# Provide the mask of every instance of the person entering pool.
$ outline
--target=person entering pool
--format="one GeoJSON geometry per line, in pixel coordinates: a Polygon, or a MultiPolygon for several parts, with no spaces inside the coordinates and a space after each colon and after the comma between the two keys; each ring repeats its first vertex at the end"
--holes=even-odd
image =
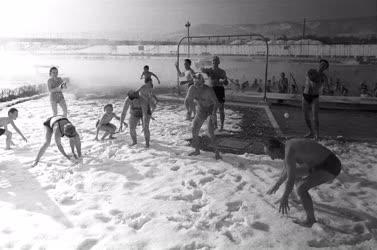
{"type": "Polygon", "coordinates": [[[307,139],[294,139],[288,140],[285,144],[276,138],[272,138],[265,142],[264,147],[264,152],[273,159],[284,159],[284,166],[279,179],[266,193],[270,195],[275,193],[283,183],[287,180],[284,192],[280,202],[279,212],[287,214],[289,209],[288,200],[289,196],[292,191],[295,184],[297,188],[297,192],[306,213],[306,220],[302,221],[298,220],[294,220],[295,223],[307,227],[311,227],[316,221],[312,199],[308,191],[313,188],[332,181],[338,176],[342,169],[341,162],[334,153],[327,148],[313,140],[307,139]]]}

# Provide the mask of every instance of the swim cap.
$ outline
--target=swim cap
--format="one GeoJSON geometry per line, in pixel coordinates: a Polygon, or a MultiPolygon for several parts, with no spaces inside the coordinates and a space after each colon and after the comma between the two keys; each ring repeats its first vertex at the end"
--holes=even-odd
{"type": "Polygon", "coordinates": [[[105,110],[110,107],[113,108],[113,105],[111,104],[107,104],[104,106],[104,110],[105,110]]]}

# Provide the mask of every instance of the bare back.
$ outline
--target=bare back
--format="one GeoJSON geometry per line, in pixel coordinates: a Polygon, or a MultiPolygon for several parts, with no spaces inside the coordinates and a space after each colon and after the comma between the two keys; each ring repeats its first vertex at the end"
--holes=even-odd
{"type": "Polygon", "coordinates": [[[330,150],[318,143],[312,140],[304,139],[290,139],[286,144],[285,149],[286,153],[286,157],[291,159],[286,159],[287,161],[291,160],[296,162],[302,167],[306,167],[309,169],[322,163],[329,155],[334,154],[330,150]]]}

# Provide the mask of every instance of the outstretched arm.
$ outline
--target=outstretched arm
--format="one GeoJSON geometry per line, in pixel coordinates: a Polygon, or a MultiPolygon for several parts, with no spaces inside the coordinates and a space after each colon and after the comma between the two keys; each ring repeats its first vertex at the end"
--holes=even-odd
{"type": "Polygon", "coordinates": [[[160,81],[157,75],[156,75],[152,72],[151,71],[151,75],[155,77],[157,80],[160,85],[160,81]]]}
{"type": "Polygon", "coordinates": [[[144,73],[143,71],[140,78],[141,79],[143,79],[144,73]]]}
{"type": "MultiPolygon", "coordinates": [[[[114,113],[113,112],[113,117],[119,121],[121,121],[121,118],[119,117],[114,113]]],[[[122,124],[126,126],[127,128],[128,124],[124,122],[123,122],[122,124]]]]}
{"type": "Polygon", "coordinates": [[[12,121],[10,122],[13,127],[18,134],[23,138],[26,143],[27,141],[27,140],[15,124],[14,121],[12,121]]]}
{"type": "Polygon", "coordinates": [[[64,149],[61,143],[61,136],[60,132],[57,131],[57,127],[54,127],[55,139],[55,141],[59,151],[60,151],[63,156],[70,160],[69,156],[65,153],[64,149]]]}
{"type": "Polygon", "coordinates": [[[124,104],[123,109],[120,120],[120,126],[119,131],[122,131],[124,120],[125,118],[130,105],[130,100],[128,96],[125,100],[124,104]]]}
{"type": "Polygon", "coordinates": [[[175,65],[177,72],[179,77],[183,77],[184,75],[184,73],[180,71],[178,64],[178,62],[176,62],[175,65]]]}
{"type": "Polygon", "coordinates": [[[98,140],[98,137],[99,131],[103,123],[103,121],[105,117],[105,116],[104,114],[98,123],[97,127],[96,128],[96,135],[95,140],[98,140]]]}
{"type": "Polygon", "coordinates": [[[275,184],[267,191],[267,194],[273,194],[278,190],[282,183],[284,183],[284,182],[287,178],[287,172],[285,164],[284,163],[284,167],[281,173],[279,178],[275,184]]]}
{"type": "Polygon", "coordinates": [[[289,209],[288,200],[289,196],[293,189],[295,178],[296,166],[294,150],[292,149],[291,145],[287,145],[286,151],[285,154],[285,161],[287,173],[287,175],[288,181],[287,179],[285,190],[280,202],[279,213],[280,211],[284,214],[287,214],[289,209]]]}

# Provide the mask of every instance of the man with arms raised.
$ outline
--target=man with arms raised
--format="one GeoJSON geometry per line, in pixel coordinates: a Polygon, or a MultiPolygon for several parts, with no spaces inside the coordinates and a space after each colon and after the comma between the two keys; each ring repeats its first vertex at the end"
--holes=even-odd
{"type": "MultiPolygon", "coordinates": [[[[191,66],[192,63],[190,59],[185,59],[184,61],[184,65],[185,71],[183,72],[181,72],[178,65],[178,60],[175,65],[176,67],[177,73],[179,77],[185,77],[185,80],[180,82],[180,85],[188,84],[187,85],[189,89],[194,83],[193,78],[193,76],[195,73],[191,66]]],[[[192,120],[191,115],[192,113],[195,117],[195,104],[193,104],[193,105],[188,111],[186,115],[186,120],[192,120]]]]}
{"type": "Polygon", "coordinates": [[[212,88],[204,84],[204,77],[200,74],[196,74],[194,80],[194,85],[190,87],[185,100],[185,105],[187,110],[189,110],[195,99],[197,102],[197,108],[192,127],[193,144],[196,150],[188,155],[200,155],[199,142],[199,135],[200,129],[207,118],[210,117],[208,121],[208,130],[211,140],[211,142],[215,149],[215,159],[221,159],[215,140],[214,129],[214,120],[216,116],[216,111],[219,104],[216,96],[212,88]]]}
{"type": "Polygon", "coordinates": [[[302,203],[306,213],[306,221],[295,220],[294,222],[302,226],[311,227],[316,221],[314,213],[313,203],[310,195],[308,191],[313,188],[320,185],[334,180],[339,174],[341,170],[341,163],[335,154],[325,147],[315,141],[308,139],[293,139],[289,140],[284,144],[274,137],[264,144],[264,149],[266,154],[273,159],[284,159],[284,166],[280,177],[267,193],[273,195],[287,179],[286,187],[280,202],[279,211],[286,215],[289,209],[288,199],[296,181],[297,189],[297,193],[302,203]]]}
{"type": "MultiPolygon", "coordinates": [[[[223,130],[224,126],[225,112],[224,108],[225,98],[225,90],[224,85],[228,85],[228,81],[227,78],[226,73],[223,69],[219,68],[220,60],[218,56],[214,56],[212,62],[213,65],[212,68],[201,68],[201,71],[206,74],[207,74],[210,80],[210,85],[213,89],[215,93],[219,103],[220,120],[221,124],[220,130],[223,130]]],[[[216,129],[217,127],[217,118],[216,114],[217,110],[215,112],[214,122],[216,129]]]]}

